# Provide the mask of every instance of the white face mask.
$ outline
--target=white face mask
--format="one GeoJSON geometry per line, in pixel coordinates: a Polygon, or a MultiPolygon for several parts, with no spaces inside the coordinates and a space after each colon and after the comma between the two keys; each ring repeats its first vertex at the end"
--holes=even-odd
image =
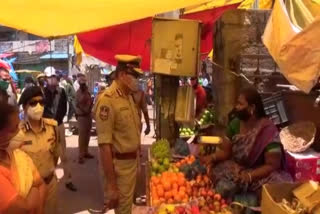
{"type": "Polygon", "coordinates": [[[43,105],[42,107],[39,103],[34,107],[29,106],[27,110],[27,113],[28,117],[29,117],[34,120],[40,120],[42,118],[44,110],[44,109],[43,105]]]}

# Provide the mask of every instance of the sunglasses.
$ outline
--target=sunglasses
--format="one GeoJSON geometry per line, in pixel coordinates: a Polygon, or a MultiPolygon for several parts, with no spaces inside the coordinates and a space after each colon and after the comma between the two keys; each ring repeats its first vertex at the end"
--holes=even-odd
{"type": "Polygon", "coordinates": [[[30,106],[34,107],[38,104],[41,104],[39,105],[44,106],[44,100],[33,100],[35,101],[30,101],[29,104],[30,106]]]}

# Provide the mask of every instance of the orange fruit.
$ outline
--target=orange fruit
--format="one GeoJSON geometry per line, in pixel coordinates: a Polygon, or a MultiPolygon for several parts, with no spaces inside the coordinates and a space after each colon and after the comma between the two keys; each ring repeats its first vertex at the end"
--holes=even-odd
{"type": "Polygon", "coordinates": [[[184,174],[181,172],[177,173],[178,175],[178,177],[184,177],[184,174]]]}
{"type": "Polygon", "coordinates": [[[190,165],[194,162],[192,160],[188,160],[187,163],[189,165],[190,165]]]}
{"type": "Polygon", "coordinates": [[[185,198],[186,197],[186,193],[183,191],[179,191],[178,193],[181,198],[185,198]]]}
{"type": "Polygon", "coordinates": [[[155,185],[159,184],[160,181],[158,177],[154,176],[152,177],[154,178],[151,178],[152,183],[155,185]]]}
{"type": "Polygon", "coordinates": [[[162,197],[159,198],[160,204],[165,203],[165,199],[162,197]]]}
{"type": "Polygon", "coordinates": [[[178,194],[178,190],[176,189],[174,189],[170,192],[172,192],[172,195],[173,197],[178,194]]]}
{"type": "Polygon", "coordinates": [[[160,199],[159,198],[158,193],[152,193],[151,198],[152,196],[152,200],[160,199]]]}
{"type": "Polygon", "coordinates": [[[151,183],[154,183],[155,179],[157,179],[157,177],[155,176],[151,176],[151,183]]]}
{"type": "Polygon", "coordinates": [[[178,181],[178,176],[175,174],[171,176],[171,182],[174,183],[178,181]]]}
{"type": "Polygon", "coordinates": [[[157,189],[152,189],[151,192],[152,195],[157,195],[157,189]]]}
{"type": "Polygon", "coordinates": [[[163,197],[164,195],[164,190],[162,186],[158,188],[157,189],[157,194],[159,197],[163,197]]]}
{"type": "Polygon", "coordinates": [[[188,201],[188,198],[183,198],[182,202],[184,203],[188,203],[189,199],[188,201]]]}
{"type": "Polygon", "coordinates": [[[180,186],[184,186],[185,184],[185,178],[183,177],[179,177],[178,182],[179,187],[180,186]]]}
{"type": "Polygon", "coordinates": [[[169,203],[167,204],[173,204],[174,202],[175,201],[171,198],[170,199],[169,198],[167,202],[169,203]]]}
{"type": "Polygon", "coordinates": [[[177,162],[176,165],[177,168],[180,168],[181,167],[181,163],[177,162]]]}
{"type": "Polygon", "coordinates": [[[169,172],[166,171],[162,173],[162,177],[164,178],[169,176],[169,172]]]}
{"type": "Polygon", "coordinates": [[[159,206],[160,204],[160,200],[158,199],[153,199],[152,204],[154,206],[159,206]]]}
{"type": "Polygon", "coordinates": [[[180,186],[179,188],[179,192],[180,191],[186,192],[186,187],[184,186],[180,186]]]}
{"type": "Polygon", "coordinates": [[[173,183],[172,185],[172,189],[177,190],[178,190],[179,186],[177,183],[173,183]]]}
{"type": "Polygon", "coordinates": [[[170,191],[164,193],[164,198],[168,200],[168,199],[172,198],[172,192],[170,191]]]}
{"type": "Polygon", "coordinates": [[[189,195],[191,195],[192,191],[192,188],[191,187],[187,187],[186,189],[186,193],[189,195]]]}
{"type": "Polygon", "coordinates": [[[169,191],[171,188],[171,183],[167,182],[164,182],[163,185],[163,187],[165,191],[169,191]]]}
{"type": "Polygon", "coordinates": [[[178,203],[181,202],[182,199],[180,195],[179,194],[175,194],[177,195],[174,195],[174,201],[178,203]]]}
{"type": "Polygon", "coordinates": [[[157,191],[159,188],[163,188],[163,185],[162,184],[159,184],[157,185],[156,186],[157,191]]]}

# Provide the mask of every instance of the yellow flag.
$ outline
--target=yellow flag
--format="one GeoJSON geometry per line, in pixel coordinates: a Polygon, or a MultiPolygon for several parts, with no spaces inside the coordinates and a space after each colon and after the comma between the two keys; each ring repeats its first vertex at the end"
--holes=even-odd
{"type": "Polygon", "coordinates": [[[83,48],[82,47],[77,37],[78,36],[74,36],[74,48],[76,56],[76,64],[79,65],[81,64],[82,60],[82,54],[84,54],[83,48]]]}

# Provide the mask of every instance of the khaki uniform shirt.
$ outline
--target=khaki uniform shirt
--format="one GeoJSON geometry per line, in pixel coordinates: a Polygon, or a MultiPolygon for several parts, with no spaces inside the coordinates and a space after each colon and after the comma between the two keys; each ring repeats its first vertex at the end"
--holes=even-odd
{"type": "Polygon", "coordinates": [[[91,114],[92,106],[92,100],[90,92],[86,90],[86,91],[82,92],[80,88],[76,93],[76,114],[80,116],[88,116],[91,114]]]}
{"type": "Polygon", "coordinates": [[[137,151],[140,144],[140,124],[141,124],[135,104],[131,95],[127,96],[123,93],[116,82],[117,81],[113,81],[112,85],[107,89],[102,94],[97,101],[95,111],[96,124],[98,137],[98,144],[112,144],[114,152],[120,153],[124,153],[133,152],[137,151]]]}
{"type": "Polygon", "coordinates": [[[10,148],[19,148],[25,152],[30,156],[38,170],[42,178],[47,177],[53,173],[55,169],[55,159],[58,155],[57,133],[56,131],[57,123],[55,120],[43,118],[42,123],[41,131],[36,133],[33,130],[30,124],[27,120],[20,123],[20,130],[18,134],[13,138],[10,144],[10,148]]]}

